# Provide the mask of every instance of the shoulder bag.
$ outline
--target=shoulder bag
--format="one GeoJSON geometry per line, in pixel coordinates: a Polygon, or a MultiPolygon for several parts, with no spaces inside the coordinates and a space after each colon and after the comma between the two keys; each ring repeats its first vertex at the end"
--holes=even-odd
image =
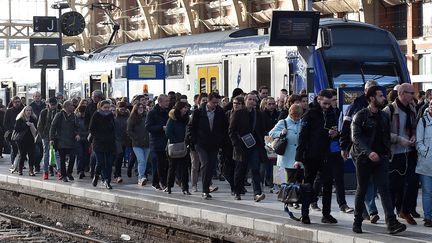
{"type": "MultiPolygon", "coordinates": [[[[280,135],[278,139],[273,143],[273,149],[275,153],[279,155],[283,155],[285,154],[285,150],[287,145],[287,134],[282,134],[284,135],[280,135]]],[[[282,121],[284,121],[285,129],[287,129],[287,124],[285,119],[282,121]]]]}
{"type": "Polygon", "coordinates": [[[176,159],[177,158],[184,158],[187,154],[187,148],[185,142],[173,143],[172,144],[168,142],[167,149],[168,157],[176,159]]]}

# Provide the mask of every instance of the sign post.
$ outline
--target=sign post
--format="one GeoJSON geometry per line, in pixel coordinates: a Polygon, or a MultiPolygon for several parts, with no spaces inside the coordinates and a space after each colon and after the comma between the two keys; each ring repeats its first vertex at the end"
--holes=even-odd
{"type": "Polygon", "coordinates": [[[128,100],[130,101],[129,92],[129,84],[130,80],[163,80],[163,93],[166,93],[165,64],[165,60],[163,56],[156,54],[136,54],[128,57],[127,62],[127,92],[126,90],[128,100]]]}

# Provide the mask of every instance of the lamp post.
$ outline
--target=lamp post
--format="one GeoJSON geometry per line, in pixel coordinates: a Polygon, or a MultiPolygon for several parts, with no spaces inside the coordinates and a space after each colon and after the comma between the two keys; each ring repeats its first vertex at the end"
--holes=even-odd
{"type": "Polygon", "coordinates": [[[58,32],[60,41],[60,45],[58,47],[59,59],[59,63],[58,92],[64,93],[64,80],[63,69],[62,64],[63,66],[63,59],[62,61],[63,56],[62,43],[62,38],[61,23],[62,9],[70,8],[68,2],[66,2],[60,1],[62,2],[57,2],[51,5],[52,10],[53,9],[58,9],[59,11],[58,24],[58,32]]]}

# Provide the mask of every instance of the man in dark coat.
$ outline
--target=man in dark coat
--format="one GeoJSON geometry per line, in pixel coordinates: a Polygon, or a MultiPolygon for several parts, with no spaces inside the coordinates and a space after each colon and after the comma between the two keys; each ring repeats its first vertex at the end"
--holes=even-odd
{"type": "MultiPolygon", "coordinates": [[[[305,114],[302,119],[302,126],[299,135],[299,140],[296,152],[295,160],[304,164],[305,172],[305,183],[311,186],[314,182],[318,172],[320,172],[323,188],[323,198],[322,223],[337,223],[336,219],[330,215],[332,191],[332,173],[330,163],[327,162],[330,151],[330,141],[338,136],[337,125],[337,118],[334,112],[331,112],[331,105],[333,94],[331,90],[322,90],[318,95],[316,103],[305,114]]],[[[310,224],[309,213],[309,208],[310,200],[305,200],[302,205],[302,223],[306,224],[310,224]]]]}
{"type": "Polygon", "coordinates": [[[13,166],[15,158],[17,156],[18,152],[18,148],[16,144],[16,143],[11,141],[11,136],[15,126],[16,118],[19,113],[23,108],[21,101],[21,99],[17,96],[16,96],[11,99],[11,102],[12,106],[6,110],[4,118],[4,121],[3,126],[5,131],[5,135],[4,135],[7,141],[10,142],[11,146],[11,162],[13,166]]]}
{"type": "Polygon", "coordinates": [[[222,146],[227,133],[228,126],[223,109],[218,105],[220,101],[220,95],[213,92],[208,96],[208,102],[200,106],[200,108],[193,111],[192,117],[187,127],[187,133],[186,137],[191,141],[187,142],[192,145],[198,154],[201,163],[203,194],[204,199],[211,199],[210,190],[211,180],[216,166],[218,162],[217,157],[217,153],[222,146]]]}
{"type": "Polygon", "coordinates": [[[149,132],[150,146],[150,151],[156,155],[155,160],[151,160],[156,163],[152,165],[153,172],[152,170],[153,177],[152,186],[157,190],[166,188],[167,176],[169,164],[167,159],[166,152],[167,138],[165,132],[168,119],[168,109],[170,100],[167,95],[162,94],[157,99],[158,103],[148,114],[146,119],[145,126],[146,130],[149,132]]]}
{"type": "Polygon", "coordinates": [[[254,194],[254,200],[258,202],[266,198],[264,193],[263,195],[261,188],[260,163],[267,160],[264,147],[265,123],[261,113],[256,110],[257,95],[250,93],[245,97],[245,108],[232,113],[229,128],[229,136],[233,145],[233,158],[236,162],[235,175],[234,173],[235,200],[241,200],[240,193],[241,195],[244,185],[244,180],[248,168],[250,168],[252,172],[252,178],[254,194]],[[247,142],[246,140],[250,141],[251,143],[247,142]]]}

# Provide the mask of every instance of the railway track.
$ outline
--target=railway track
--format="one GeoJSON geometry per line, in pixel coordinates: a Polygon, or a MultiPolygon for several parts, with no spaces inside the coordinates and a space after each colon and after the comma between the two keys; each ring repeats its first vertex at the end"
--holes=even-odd
{"type": "Polygon", "coordinates": [[[10,227],[0,229],[0,241],[14,241],[16,240],[26,242],[51,242],[49,235],[54,235],[63,239],[67,239],[74,242],[83,242],[102,243],[107,242],[102,240],[78,234],[60,229],[50,226],[39,223],[9,214],[4,213],[0,212],[0,218],[4,218],[10,220],[10,227]],[[42,234],[34,234],[34,231],[39,231],[44,233],[42,234]],[[33,230],[26,230],[31,229],[33,230]]]}

